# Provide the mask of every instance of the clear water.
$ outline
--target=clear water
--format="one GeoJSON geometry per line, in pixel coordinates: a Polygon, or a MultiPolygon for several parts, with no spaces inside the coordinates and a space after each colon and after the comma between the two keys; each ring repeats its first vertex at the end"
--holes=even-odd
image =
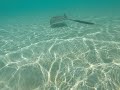
{"type": "Polygon", "coordinates": [[[1,10],[0,17],[1,18],[0,25],[0,90],[120,90],[120,26],[119,1],[109,0],[103,0],[99,1],[95,0],[90,1],[90,0],[49,0],[31,1],[33,0],[10,1],[4,0],[6,1],[0,1],[0,12],[1,10]],[[69,27],[51,28],[49,22],[49,21],[52,16],[63,15],[65,12],[69,18],[81,20],[88,21],[96,23],[95,25],[87,25],[69,21],[66,22],[69,27]]]}

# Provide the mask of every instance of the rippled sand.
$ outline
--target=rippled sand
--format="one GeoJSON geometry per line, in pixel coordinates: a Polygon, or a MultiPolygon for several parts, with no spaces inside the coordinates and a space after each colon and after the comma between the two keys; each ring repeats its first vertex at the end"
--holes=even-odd
{"type": "Polygon", "coordinates": [[[94,21],[97,25],[86,25],[72,22],[68,22],[68,27],[56,28],[50,28],[49,22],[43,18],[35,22],[31,22],[27,21],[24,23],[16,21],[12,22],[7,22],[0,25],[0,90],[119,90],[120,88],[120,21],[119,17],[112,17],[114,18],[106,17],[89,17],[85,20],[94,21]]]}

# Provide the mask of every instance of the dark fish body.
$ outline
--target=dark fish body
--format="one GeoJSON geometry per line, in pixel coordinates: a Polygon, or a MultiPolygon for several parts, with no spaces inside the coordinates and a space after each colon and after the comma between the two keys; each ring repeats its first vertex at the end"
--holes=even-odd
{"type": "Polygon", "coordinates": [[[62,23],[66,20],[67,20],[67,18],[65,14],[63,15],[65,16],[56,16],[51,18],[50,21],[50,25],[62,23]]]}
{"type": "Polygon", "coordinates": [[[72,19],[68,19],[66,15],[65,14],[62,16],[56,16],[51,18],[50,20],[50,24],[52,28],[57,27],[63,27],[68,25],[64,22],[67,20],[73,21],[76,22],[85,24],[94,25],[95,23],[84,21],[76,20],[72,19]]]}

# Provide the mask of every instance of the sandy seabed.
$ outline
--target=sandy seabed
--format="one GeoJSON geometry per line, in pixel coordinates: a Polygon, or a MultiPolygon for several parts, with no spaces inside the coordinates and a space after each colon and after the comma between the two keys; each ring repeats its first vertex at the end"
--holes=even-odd
{"type": "Polygon", "coordinates": [[[67,22],[68,27],[50,28],[49,22],[45,19],[40,17],[38,21],[26,21],[22,22],[20,18],[17,20],[15,19],[0,25],[0,90],[120,90],[120,17],[92,17],[82,18],[90,21],[94,21],[97,25],[86,25],[73,22],[67,22]]]}

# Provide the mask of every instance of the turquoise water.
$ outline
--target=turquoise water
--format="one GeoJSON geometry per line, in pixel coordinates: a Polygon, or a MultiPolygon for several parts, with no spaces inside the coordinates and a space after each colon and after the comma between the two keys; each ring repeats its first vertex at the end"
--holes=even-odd
{"type": "Polygon", "coordinates": [[[51,0],[31,1],[33,0],[10,1],[4,0],[6,1],[0,1],[0,36],[0,90],[120,90],[120,24],[119,1],[107,0],[98,0],[100,1],[94,0],[60,0],[51,0]],[[58,15],[62,15],[65,13],[70,19],[76,19],[86,21],[94,22],[96,25],[88,25],[82,24],[75,22],[70,21],[66,21],[68,27],[51,28],[49,22],[52,17],[58,15]]]}

